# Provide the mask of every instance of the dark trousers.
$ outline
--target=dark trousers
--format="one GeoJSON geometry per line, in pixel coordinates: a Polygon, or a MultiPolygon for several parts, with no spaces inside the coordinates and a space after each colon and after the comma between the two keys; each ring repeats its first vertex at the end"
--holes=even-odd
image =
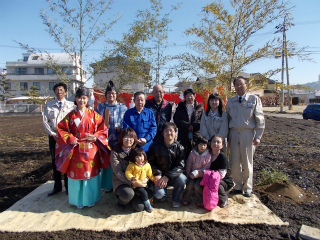
{"type": "Polygon", "coordinates": [[[153,193],[151,192],[153,191],[147,188],[141,187],[136,188],[134,190],[135,194],[141,198],[144,203],[146,201],[150,199],[148,198],[151,198],[153,193]]]}
{"type": "Polygon", "coordinates": [[[189,178],[188,177],[186,185],[186,189],[184,190],[183,199],[183,200],[187,200],[189,203],[191,200],[192,196],[195,196],[195,199],[196,203],[202,203],[203,201],[203,186],[200,185],[202,178],[197,178],[193,179],[189,178]]]}
{"type": "Polygon", "coordinates": [[[224,203],[227,201],[228,197],[227,193],[230,189],[230,188],[227,183],[223,180],[221,180],[219,186],[218,192],[219,200],[219,204],[224,203]]]}
{"type": "MultiPolygon", "coordinates": [[[[136,195],[134,189],[133,191],[132,187],[126,184],[121,184],[123,185],[118,186],[116,190],[115,189],[115,194],[118,199],[118,204],[121,205],[126,205],[131,201],[133,208],[138,212],[143,211],[145,206],[141,198],[136,195]]],[[[153,197],[152,196],[152,191],[150,196],[149,194],[149,198],[153,197]]]]}
{"type": "MultiPolygon", "coordinates": [[[[54,185],[54,189],[60,190],[62,189],[61,176],[61,172],[60,172],[56,170],[55,159],[55,146],[56,142],[53,136],[49,136],[49,148],[52,161],[53,175],[54,185]]],[[[65,174],[64,177],[64,181],[66,190],[68,189],[68,185],[67,174],[65,174]]]]}

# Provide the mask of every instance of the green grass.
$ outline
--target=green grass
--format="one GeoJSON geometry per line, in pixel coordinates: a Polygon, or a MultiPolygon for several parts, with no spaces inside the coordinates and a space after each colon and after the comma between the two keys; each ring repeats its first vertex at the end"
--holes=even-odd
{"type": "Polygon", "coordinates": [[[288,180],[288,178],[286,175],[286,174],[279,170],[272,168],[270,169],[263,169],[261,173],[261,179],[259,185],[269,185],[279,181],[288,180]]]}

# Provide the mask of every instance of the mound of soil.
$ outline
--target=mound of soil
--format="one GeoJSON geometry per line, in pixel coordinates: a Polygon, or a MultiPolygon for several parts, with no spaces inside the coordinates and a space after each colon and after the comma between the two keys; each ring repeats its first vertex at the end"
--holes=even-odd
{"type": "MultiPolygon", "coordinates": [[[[144,229],[137,229],[119,233],[107,231],[100,232],[72,230],[57,232],[48,232],[14,233],[0,232],[0,239],[106,239],[299,239],[296,235],[302,224],[320,229],[320,203],[319,199],[320,189],[320,149],[319,132],[320,122],[309,120],[301,120],[266,116],[266,129],[261,143],[257,149],[254,158],[254,192],[264,204],[285,222],[289,222],[289,226],[243,225],[224,224],[211,221],[180,223],[157,224],[144,229]],[[262,170],[273,168],[281,171],[288,176],[288,182],[279,182],[269,186],[259,186],[262,170]]],[[[41,116],[19,116],[15,117],[0,117],[0,167],[1,171],[0,180],[0,211],[3,211],[37,187],[51,179],[52,172],[48,147],[48,138],[43,128],[41,116]]]]}
{"type": "Polygon", "coordinates": [[[279,201],[291,201],[292,203],[301,204],[312,202],[316,199],[316,196],[312,193],[305,191],[299,187],[294,185],[294,184],[289,181],[283,181],[279,182],[276,182],[271,185],[257,187],[257,189],[259,189],[260,194],[263,193],[267,194],[272,197],[278,200],[279,201]]]}

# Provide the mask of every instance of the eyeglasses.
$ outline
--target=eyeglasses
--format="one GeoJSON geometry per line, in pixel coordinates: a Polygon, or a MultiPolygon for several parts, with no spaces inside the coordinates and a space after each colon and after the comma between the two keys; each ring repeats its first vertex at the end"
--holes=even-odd
{"type": "Polygon", "coordinates": [[[163,131],[165,132],[163,133],[174,133],[176,131],[172,129],[167,129],[163,131]]]}

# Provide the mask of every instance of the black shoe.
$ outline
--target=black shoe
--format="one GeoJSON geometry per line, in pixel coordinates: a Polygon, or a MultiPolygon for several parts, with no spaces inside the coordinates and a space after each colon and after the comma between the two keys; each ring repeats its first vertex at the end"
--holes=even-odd
{"type": "Polygon", "coordinates": [[[56,194],[62,191],[62,189],[55,189],[55,187],[50,193],[49,191],[48,196],[51,196],[56,194]]]}
{"type": "Polygon", "coordinates": [[[109,189],[105,189],[105,193],[109,193],[113,192],[113,188],[109,189]]]}
{"type": "Polygon", "coordinates": [[[252,196],[252,193],[250,192],[245,192],[243,195],[243,196],[248,198],[252,196]]]}
{"type": "Polygon", "coordinates": [[[119,210],[121,212],[125,211],[126,207],[126,205],[124,205],[117,203],[117,210],[119,210]]]}
{"type": "Polygon", "coordinates": [[[243,194],[242,190],[237,190],[233,189],[233,190],[229,192],[230,194],[235,195],[243,194]]]}
{"type": "Polygon", "coordinates": [[[228,199],[226,199],[226,201],[219,204],[219,207],[222,208],[226,207],[228,203],[228,199]]]}

